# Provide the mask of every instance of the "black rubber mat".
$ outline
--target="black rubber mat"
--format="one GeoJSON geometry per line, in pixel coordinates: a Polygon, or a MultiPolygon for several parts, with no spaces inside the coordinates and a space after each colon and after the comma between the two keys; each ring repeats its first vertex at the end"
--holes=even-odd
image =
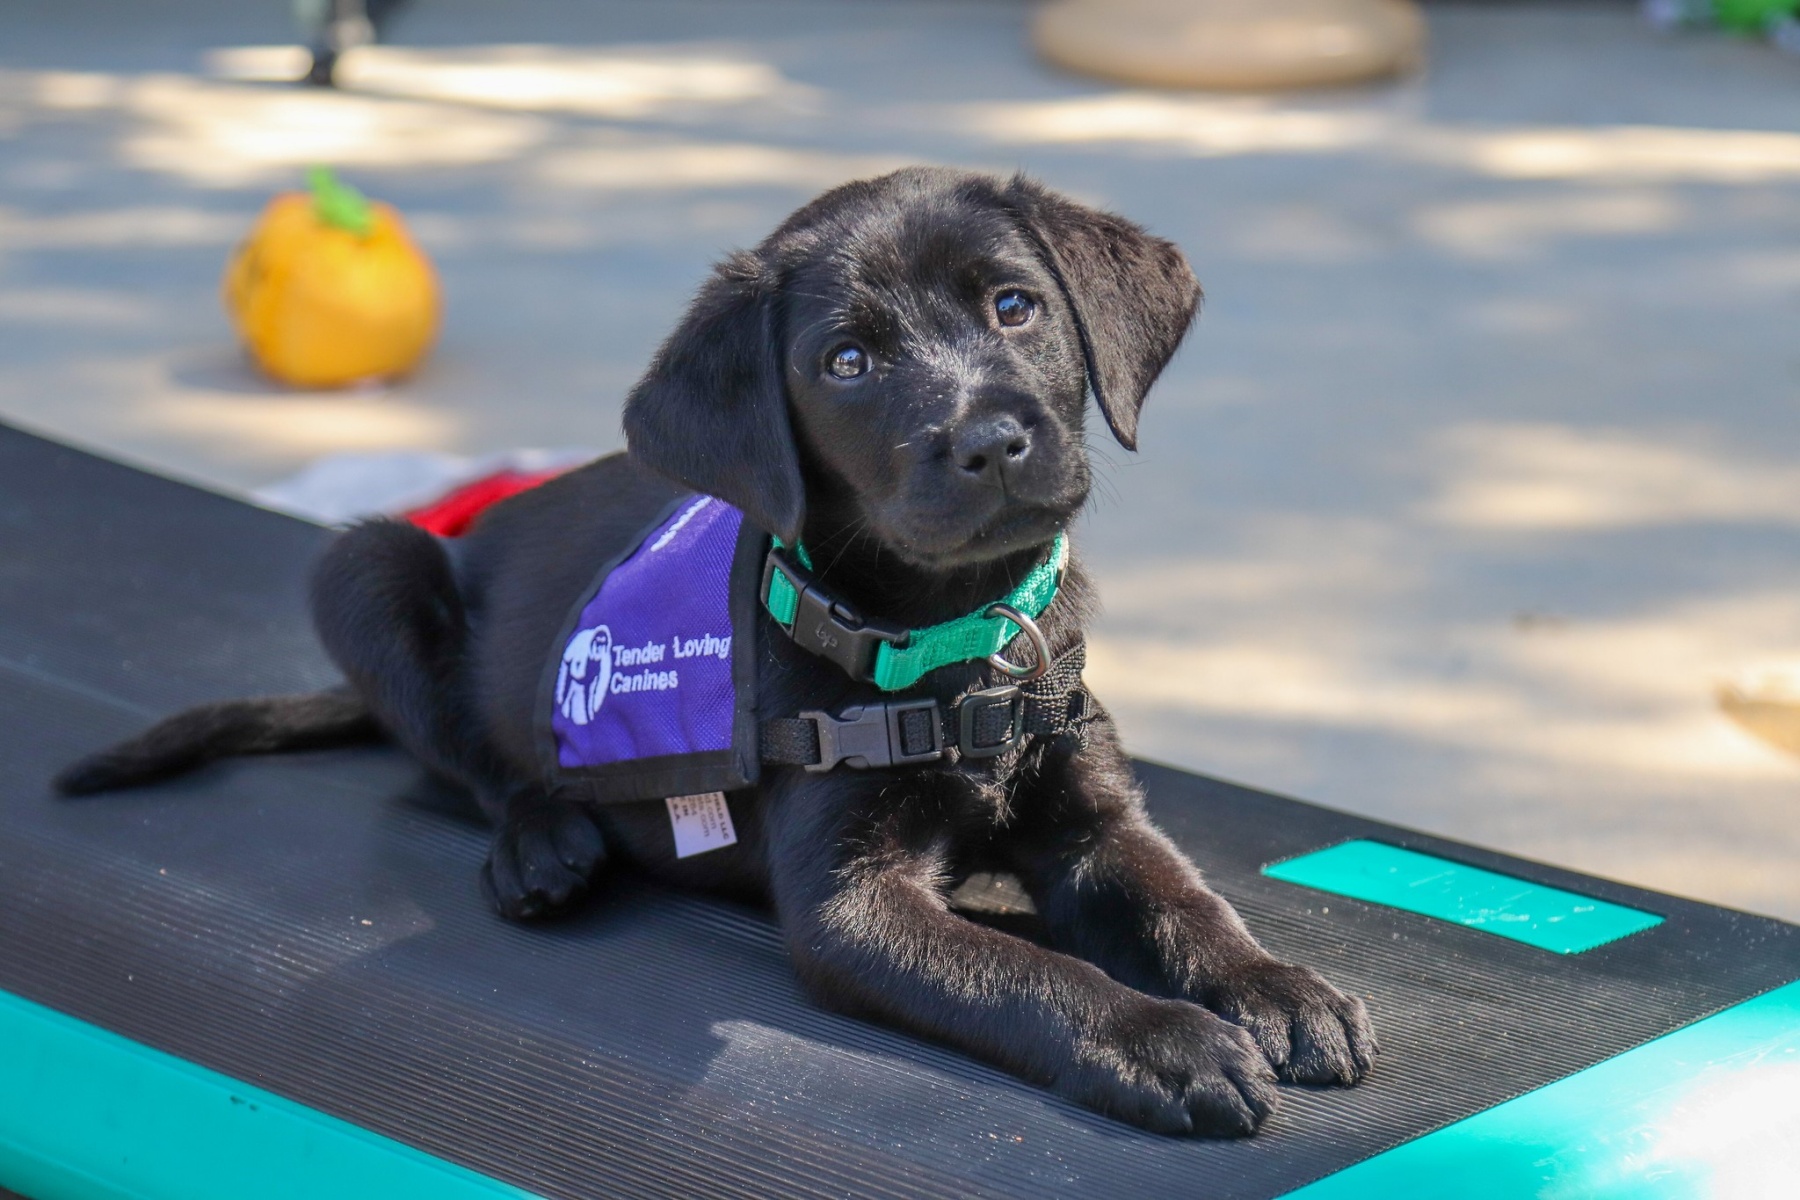
{"type": "Polygon", "coordinates": [[[800,996],[775,930],[764,914],[624,879],[576,919],[531,929],[506,924],[486,910],[474,884],[485,841],[400,755],[379,748],[229,763],[167,786],[79,801],[52,799],[45,780],[70,758],[200,699],[314,687],[332,679],[301,612],[302,578],[323,530],[0,428],[0,987],[550,1196],[1272,1196],[1800,975],[1800,928],[1541,867],[1165,768],[1144,766],[1155,815],[1273,948],[1367,997],[1385,1050],[1374,1078],[1354,1091],[1286,1089],[1286,1108],[1259,1138],[1233,1143],[1156,1138],[1075,1108],[953,1053],[810,1007],[800,996]],[[1260,865],[1354,837],[1375,837],[1664,914],[1660,927],[1573,957],[1492,936],[1262,878],[1260,865]]]}

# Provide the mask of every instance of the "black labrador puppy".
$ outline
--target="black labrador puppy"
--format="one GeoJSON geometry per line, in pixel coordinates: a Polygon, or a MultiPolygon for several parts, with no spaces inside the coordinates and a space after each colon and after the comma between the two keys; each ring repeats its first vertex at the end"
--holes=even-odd
{"type": "Polygon", "coordinates": [[[1276,1080],[1351,1085],[1369,1072],[1377,1049],[1363,1006],[1309,969],[1276,961],[1150,821],[1112,723],[1079,683],[1080,652],[1092,591],[1077,562],[1068,561],[1053,599],[995,662],[979,657],[936,667],[908,692],[912,704],[999,718],[986,738],[913,727],[911,749],[851,742],[905,709],[764,612],[757,612],[754,702],[765,749],[760,781],[726,796],[736,844],[679,859],[662,803],[588,805],[545,782],[539,710],[546,653],[595,569],[686,493],[720,497],[786,546],[805,545],[834,630],[919,629],[982,609],[1047,561],[1090,492],[1083,409],[1090,390],[1115,439],[1133,449],[1141,402],[1191,325],[1200,289],[1179,249],[1123,219],[1079,205],[1033,182],[937,169],[910,169],[833,189],[798,211],[759,246],[720,264],[627,401],[628,456],[612,456],[498,505],[453,546],[400,522],[372,521],[342,535],[318,567],[312,601],[319,633],[351,687],[317,696],[231,702],[184,714],[65,773],[66,791],[94,791],[184,769],[213,757],[386,735],[477,797],[497,826],[483,884],[503,915],[531,918],[573,905],[613,859],[675,882],[772,900],[800,977],[820,1003],[952,1044],[1080,1103],[1159,1132],[1249,1135],[1277,1106],[1276,1080]],[[946,896],[980,870],[1016,874],[1037,906],[1049,947],[958,916],[946,896]],[[1045,674],[1014,697],[1004,670],[1045,674]]]}

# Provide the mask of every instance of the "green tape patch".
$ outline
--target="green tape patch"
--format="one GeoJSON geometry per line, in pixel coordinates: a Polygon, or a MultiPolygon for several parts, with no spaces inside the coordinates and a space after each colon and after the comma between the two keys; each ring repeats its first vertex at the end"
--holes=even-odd
{"type": "Polygon", "coordinates": [[[446,1200],[529,1200],[532,1194],[326,1114],[12,995],[0,991],[0,1187],[40,1200],[393,1200],[399,1196],[446,1200]]]}
{"type": "Polygon", "coordinates": [[[1524,1200],[1717,1200],[1785,1197],[1800,1194],[1800,983],[1792,983],[1369,1159],[1288,1194],[1287,1200],[1524,1200]]]}
{"type": "Polygon", "coordinates": [[[1579,953],[1661,924],[1662,916],[1375,841],[1355,840],[1263,868],[1269,877],[1466,926],[1562,954],[1579,953]]]}

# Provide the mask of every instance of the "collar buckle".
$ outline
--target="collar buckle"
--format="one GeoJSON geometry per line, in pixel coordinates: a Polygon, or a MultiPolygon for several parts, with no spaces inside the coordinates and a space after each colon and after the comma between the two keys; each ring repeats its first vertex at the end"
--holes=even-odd
{"type": "Polygon", "coordinates": [[[969,693],[958,704],[959,726],[958,749],[963,758],[972,759],[995,757],[1018,745],[1025,738],[1025,696],[1018,686],[1007,684],[969,693]]]}
{"type": "Polygon", "coordinates": [[[933,699],[906,701],[887,701],[846,708],[839,717],[819,710],[800,712],[799,717],[813,722],[818,732],[819,762],[805,765],[805,770],[814,773],[828,772],[841,763],[857,770],[928,763],[942,758],[944,752],[942,723],[939,706],[933,699]]]}
{"type": "Polygon", "coordinates": [[[798,646],[840,666],[854,681],[874,682],[877,657],[881,644],[904,645],[910,637],[909,631],[879,622],[865,620],[854,608],[828,595],[808,573],[772,548],[766,556],[761,590],[765,605],[770,605],[778,577],[795,596],[792,622],[779,625],[798,646]]]}

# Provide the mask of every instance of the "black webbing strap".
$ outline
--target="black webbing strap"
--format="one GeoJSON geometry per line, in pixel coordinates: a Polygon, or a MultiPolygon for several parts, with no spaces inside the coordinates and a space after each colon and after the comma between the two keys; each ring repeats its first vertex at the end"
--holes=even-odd
{"type": "Polygon", "coordinates": [[[933,699],[883,701],[847,708],[842,713],[806,712],[797,717],[768,719],[760,724],[760,757],[766,765],[802,765],[818,773],[842,764],[859,769],[938,762],[951,755],[973,760],[1002,754],[1032,736],[1081,735],[1094,710],[1081,678],[1085,662],[1085,645],[1078,643],[1056,660],[1045,675],[1024,685],[1007,684],[969,693],[947,706],[933,699]]]}
{"type": "Polygon", "coordinates": [[[1085,663],[1085,642],[1081,641],[1053,662],[1051,668],[1044,676],[1020,687],[1026,699],[1024,729],[1025,734],[1053,736],[1067,732],[1082,733],[1092,715],[1090,699],[1082,680],[1085,663]]]}
{"type": "Polygon", "coordinates": [[[760,723],[760,760],[766,764],[797,765],[814,765],[820,762],[819,727],[814,720],[799,718],[774,718],[760,723]]]}

